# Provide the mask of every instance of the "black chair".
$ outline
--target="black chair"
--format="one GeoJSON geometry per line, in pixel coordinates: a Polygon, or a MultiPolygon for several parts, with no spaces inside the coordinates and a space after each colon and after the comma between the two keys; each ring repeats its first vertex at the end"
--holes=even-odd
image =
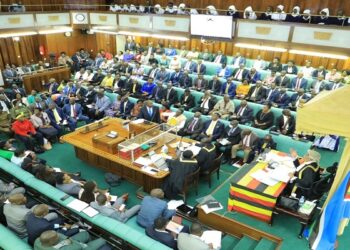
{"type": "Polygon", "coordinates": [[[188,192],[189,189],[193,186],[194,186],[196,194],[197,197],[198,193],[198,189],[199,177],[200,168],[199,168],[194,172],[192,173],[185,177],[185,178],[182,191],[179,194],[179,196],[182,196],[184,201],[185,203],[186,201],[186,196],[188,192]]]}
{"type": "Polygon", "coordinates": [[[201,174],[206,180],[209,184],[209,188],[211,188],[211,178],[212,174],[216,173],[217,174],[217,178],[219,181],[220,175],[220,170],[221,162],[223,154],[222,152],[216,159],[214,159],[212,166],[207,170],[203,172],[201,172],[201,174]]]}

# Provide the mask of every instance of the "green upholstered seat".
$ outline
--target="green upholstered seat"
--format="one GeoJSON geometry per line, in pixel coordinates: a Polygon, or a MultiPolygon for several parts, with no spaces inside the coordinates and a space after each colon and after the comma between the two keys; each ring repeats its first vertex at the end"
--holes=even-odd
{"type": "Polygon", "coordinates": [[[21,239],[14,233],[9,229],[1,224],[0,225],[0,248],[3,249],[12,249],[25,250],[29,250],[33,249],[27,242],[21,239]]]}

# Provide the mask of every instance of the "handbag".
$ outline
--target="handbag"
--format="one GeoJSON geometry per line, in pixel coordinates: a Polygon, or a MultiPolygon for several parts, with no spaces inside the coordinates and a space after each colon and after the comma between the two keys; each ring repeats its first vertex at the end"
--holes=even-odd
{"type": "Polygon", "coordinates": [[[278,205],[281,207],[288,209],[292,211],[297,211],[299,207],[299,200],[295,198],[285,197],[286,196],[282,196],[279,198],[278,205]]]}

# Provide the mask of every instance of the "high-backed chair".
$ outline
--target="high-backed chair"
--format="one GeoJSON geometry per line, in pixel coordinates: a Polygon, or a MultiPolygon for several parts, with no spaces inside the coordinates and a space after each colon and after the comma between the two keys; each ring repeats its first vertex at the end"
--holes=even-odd
{"type": "Polygon", "coordinates": [[[200,168],[199,167],[196,171],[191,174],[190,174],[187,176],[185,178],[182,191],[181,192],[179,195],[183,197],[184,202],[186,202],[186,196],[189,190],[192,186],[195,188],[196,196],[198,195],[198,191],[199,175],[200,168]]]}
{"type": "Polygon", "coordinates": [[[209,188],[211,188],[211,178],[212,174],[216,173],[217,174],[217,178],[219,181],[220,175],[220,170],[221,162],[223,154],[222,152],[216,159],[214,159],[212,166],[207,170],[203,172],[201,172],[201,175],[205,178],[209,185],[209,188]]]}

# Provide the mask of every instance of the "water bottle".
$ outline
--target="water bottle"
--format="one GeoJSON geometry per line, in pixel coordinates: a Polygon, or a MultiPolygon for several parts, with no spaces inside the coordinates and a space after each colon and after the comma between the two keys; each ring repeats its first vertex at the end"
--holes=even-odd
{"type": "Polygon", "coordinates": [[[305,202],[305,198],[306,197],[302,196],[301,197],[299,200],[299,208],[302,207],[302,206],[305,202]]]}

